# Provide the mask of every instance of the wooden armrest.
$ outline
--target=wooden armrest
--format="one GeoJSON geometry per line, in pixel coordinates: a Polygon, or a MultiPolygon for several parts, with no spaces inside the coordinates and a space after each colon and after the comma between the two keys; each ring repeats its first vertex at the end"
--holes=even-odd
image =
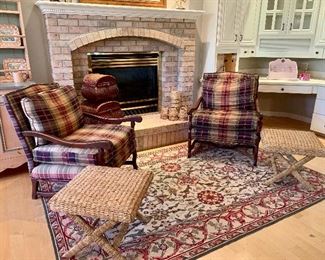
{"type": "Polygon", "coordinates": [[[192,115],[192,113],[198,109],[203,100],[203,99],[202,95],[196,102],[192,108],[188,111],[188,115],[192,115]]]}
{"type": "Polygon", "coordinates": [[[69,147],[78,148],[92,148],[105,149],[109,149],[113,146],[112,142],[108,140],[88,141],[83,142],[69,141],[59,138],[55,136],[36,131],[23,131],[23,135],[25,136],[34,137],[38,137],[46,140],[54,144],[56,144],[69,147]]]}
{"type": "Polygon", "coordinates": [[[142,117],[140,116],[126,116],[119,118],[108,118],[106,117],[84,112],[84,115],[88,116],[95,119],[102,121],[104,123],[120,124],[124,122],[142,122],[142,117]]]}

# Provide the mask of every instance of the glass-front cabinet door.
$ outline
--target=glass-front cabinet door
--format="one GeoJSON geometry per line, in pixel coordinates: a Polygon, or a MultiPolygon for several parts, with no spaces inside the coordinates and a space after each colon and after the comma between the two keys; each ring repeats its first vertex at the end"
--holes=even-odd
{"type": "Polygon", "coordinates": [[[318,11],[319,7],[319,0],[263,0],[261,14],[260,34],[275,34],[302,35],[304,34],[309,35],[314,33],[317,20],[318,11]]]}
{"type": "Polygon", "coordinates": [[[290,19],[288,32],[291,34],[312,34],[314,33],[317,20],[317,16],[319,7],[319,0],[290,0],[292,1],[290,10],[291,9],[292,10],[291,15],[289,19],[289,21],[290,19]]]}
{"type": "Polygon", "coordinates": [[[288,13],[290,6],[290,1],[292,0],[263,0],[261,14],[261,25],[260,32],[264,34],[275,34],[284,33],[286,30],[287,23],[288,19],[288,13]]]}

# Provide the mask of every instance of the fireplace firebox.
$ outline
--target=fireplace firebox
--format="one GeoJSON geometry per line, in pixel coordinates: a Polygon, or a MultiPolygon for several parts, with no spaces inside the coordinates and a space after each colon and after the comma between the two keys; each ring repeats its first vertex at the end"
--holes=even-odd
{"type": "Polygon", "coordinates": [[[107,74],[115,76],[117,80],[119,91],[118,101],[120,102],[123,111],[127,114],[135,114],[153,112],[158,111],[158,75],[159,59],[160,55],[159,52],[123,53],[100,53],[97,52],[93,53],[88,53],[88,71],[91,73],[96,73],[107,74]]]}

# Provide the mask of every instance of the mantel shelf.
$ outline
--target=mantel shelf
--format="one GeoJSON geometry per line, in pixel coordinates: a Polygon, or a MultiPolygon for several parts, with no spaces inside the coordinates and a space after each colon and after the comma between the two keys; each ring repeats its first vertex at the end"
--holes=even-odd
{"type": "Polygon", "coordinates": [[[43,14],[63,14],[86,15],[96,15],[121,17],[122,16],[131,17],[154,18],[165,18],[184,19],[188,19],[195,20],[205,13],[205,11],[199,10],[183,10],[160,8],[139,7],[129,6],[120,6],[97,4],[75,3],[55,2],[51,2],[38,0],[35,4],[38,6],[43,14]]]}

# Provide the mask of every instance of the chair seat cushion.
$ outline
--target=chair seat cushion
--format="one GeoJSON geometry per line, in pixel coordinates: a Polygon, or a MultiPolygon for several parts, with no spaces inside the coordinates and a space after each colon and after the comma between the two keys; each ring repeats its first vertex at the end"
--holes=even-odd
{"type": "Polygon", "coordinates": [[[258,136],[256,132],[257,131],[226,131],[215,129],[211,129],[198,127],[193,129],[193,138],[198,141],[205,141],[228,146],[244,145],[249,146],[254,146],[256,143],[258,136]]]}
{"type": "Polygon", "coordinates": [[[240,111],[236,110],[226,111],[218,110],[202,109],[204,110],[199,110],[194,113],[192,123],[194,127],[206,128],[227,131],[234,131],[238,130],[243,131],[252,131],[257,130],[259,120],[260,120],[258,112],[254,111],[240,111]]]}
{"type": "MultiPolygon", "coordinates": [[[[70,135],[63,139],[67,141],[79,141],[83,142],[87,141],[110,140],[112,143],[112,149],[104,150],[104,163],[107,165],[117,167],[121,166],[136,149],[135,135],[133,129],[127,126],[108,124],[97,124],[95,125],[85,125],[70,135]]],[[[33,157],[36,162],[51,164],[76,165],[83,166],[90,164],[98,164],[99,160],[99,150],[87,148],[86,149],[74,148],[53,144],[49,144],[33,148],[33,157]]]]}
{"type": "Polygon", "coordinates": [[[36,179],[57,180],[71,180],[85,167],[79,166],[58,165],[48,164],[41,164],[33,168],[31,175],[31,177],[36,179]]]}

